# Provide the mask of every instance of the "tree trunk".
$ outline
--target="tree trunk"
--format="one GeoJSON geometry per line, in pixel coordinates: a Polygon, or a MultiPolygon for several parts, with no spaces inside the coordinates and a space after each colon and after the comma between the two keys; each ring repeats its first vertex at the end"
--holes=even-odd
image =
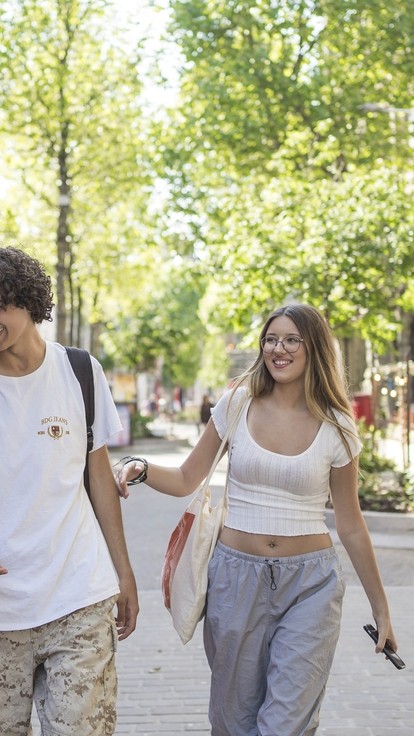
{"type": "Polygon", "coordinates": [[[71,343],[71,337],[68,333],[67,326],[67,311],[70,294],[71,274],[71,243],[69,222],[70,218],[70,182],[68,172],[68,155],[67,150],[68,126],[66,121],[62,126],[60,147],[58,156],[59,174],[59,196],[58,205],[59,209],[57,231],[57,341],[63,344],[71,343]]]}

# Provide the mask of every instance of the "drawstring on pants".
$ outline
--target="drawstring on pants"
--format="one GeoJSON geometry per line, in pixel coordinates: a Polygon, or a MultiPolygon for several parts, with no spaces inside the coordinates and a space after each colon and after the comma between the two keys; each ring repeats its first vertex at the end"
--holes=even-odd
{"type": "Polygon", "coordinates": [[[266,561],[267,562],[270,572],[271,582],[270,586],[271,590],[276,590],[277,588],[276,582],[275,582],[273,566],[274,562],[270,563],[267,559],[266,561]]]}

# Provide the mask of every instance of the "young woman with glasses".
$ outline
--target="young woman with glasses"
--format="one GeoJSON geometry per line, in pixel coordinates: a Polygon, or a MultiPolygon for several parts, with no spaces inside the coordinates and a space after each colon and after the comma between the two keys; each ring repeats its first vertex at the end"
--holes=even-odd
{"type": "Polygon", "coordinates": [[[228,515],[209,567],[209,585],[203,639],[212,674],[209,713],[213,736],[309,736],[317,732],[320,708],[339,633],[344,584],[340,563],[325,522],[325,507],[329,497],[333,500],[338,536],[346,549],[366,593],[379,634],[376,652],[381,651],[387,638],[396,649],[387,600],[369,534],[359,506],[357,486],[358,458],[361,447],[344,381],[339,353],[327,322],[318,310],[310,306],[294,304],[279,308],[268,317],[259,337],[259,353],[254,363],[220,399],[199,442],[180,468],[166,468],[136,459],[125,464],[117,479],[121,494],[127,495],[127,483],[145,478],[147,485],[165,494],[180,496],[191,494],[207,474],[227,426],[242,400],[246,401],[229,449],[228,515]]]}

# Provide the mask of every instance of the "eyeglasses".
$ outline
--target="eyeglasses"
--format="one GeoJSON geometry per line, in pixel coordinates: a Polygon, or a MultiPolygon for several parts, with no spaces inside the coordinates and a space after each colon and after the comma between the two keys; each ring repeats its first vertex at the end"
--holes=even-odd
{"type": "Polygon", "coordinates": [[[290,353],[294,353],[298,350],[300,345],[303,341],[303,339],[295,335],[287,336],[282,339],[280,339],[275,336],[268,335],[262,338],[260,342],[262,349],[264,353],[272,353],[276,348],[279,343],[286,352],[290,353]]]}

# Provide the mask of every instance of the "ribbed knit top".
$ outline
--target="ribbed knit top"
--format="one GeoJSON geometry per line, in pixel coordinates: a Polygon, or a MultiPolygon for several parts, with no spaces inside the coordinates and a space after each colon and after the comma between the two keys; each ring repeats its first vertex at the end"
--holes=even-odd
{"type": "MultiPolygon", "coordinates": [[[[329,533],[325,522],[325,508],[330,494],[330,472],[332,467],[342,467],[351,462],[338,430],[328,422],[323,422],[313,442],[302,454],[291,456],[275,453],[265,449],[256,443],[250,434],[247,425],[247,417],[251,399],[245,404],[234,433],[231,447],[228,484],[228,515],[225,523],[227,527],[251,533],[288,536],[329,533]]],[[[237,390],[228,412],[228,401],[232,391],[227,391],[212,410],[212,416],[218,434],[222,438],[246,389],[242,387],[237,390]]],[[[355,426],[349,417],[336,411],[335,415],[341,425],[354,432],[354,437],[346,436],[353,458],[359,453],[362,446],[358,438],[355,426]]]]}

